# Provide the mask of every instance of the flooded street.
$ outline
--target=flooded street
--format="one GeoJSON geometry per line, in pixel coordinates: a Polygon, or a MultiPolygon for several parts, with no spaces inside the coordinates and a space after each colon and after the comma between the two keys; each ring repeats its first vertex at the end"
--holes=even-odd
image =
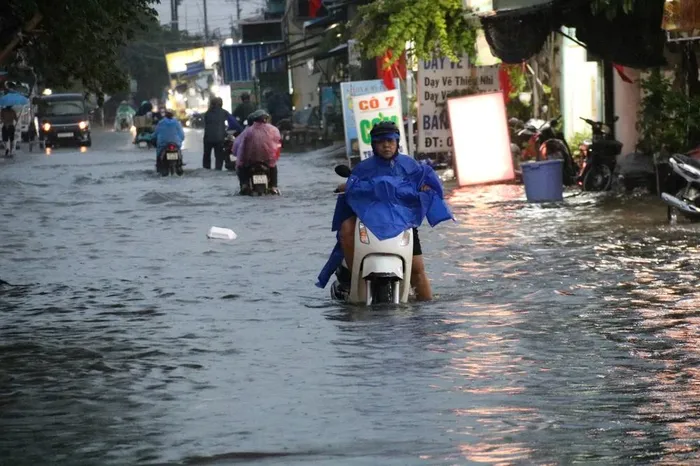
{"type": "Polygon", "coordinates": [[[457,464],[689,464],[700,452],[700,279],[700,226],[666,226],[665,208],[651,198],[582,195],[570,198],[564,207],[546,208],[524,204],[521,186],[502,186],[454,191],[449,201],[459,222],[421,227],[421,240],[436,299],[430,303],[370,311],[337,304],[313,284],[335,241],[330,230],[338,159],[322,151],[281,156],[279,197],[239,198],[235,174],[201,170],[201,133],[187,132],[184,178],[161,178],[154,173],[154,151],[134,148],[128,133],[94,133],[94,146],[83,153],[74,148],[56,149],[50,154],[19,152],[14,160],[0,160],[0,278],[13,286],[0,286],[0,461],[1,465],[260,464],[386,465],[457,464]],[[228,243],[206,239],[210,226],[233,228],[239,238],[228,243]]]}

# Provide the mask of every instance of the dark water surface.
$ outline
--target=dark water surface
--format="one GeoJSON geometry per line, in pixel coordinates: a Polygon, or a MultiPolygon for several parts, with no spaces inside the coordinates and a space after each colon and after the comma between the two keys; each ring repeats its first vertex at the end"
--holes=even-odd
{"type": "Polygon", "coordinates": [[[96,133],[92,150],[59,149],[48,155],[19,153],[14,161],[0,161],[0,278],[16,286],[0,285],[0,465],[257,464],[398,465],[429,464],[687,464],[697,461],[700,442],[699,246],[697,226],[666,226],[664,210],[653,198],[578,195],[558,209],[524,205],[521,186],[504,186],[456,191],[449,200],[460,223],[420,229],[436,301],[371,312],[337,305],[312,284],[334,241],[329,226],[334,200],[331,190],[340,180],[331,170],[337,159],[321,152],[283,156],[280,171],[282,198],[235,198],[236,183],[231,174],[200,170],[199,134],[190,131],[186,177],[162,179],[153,174],[153,151],[135,150],[126,134],[96,133]],[[208,240],[205,235],[211,225],[232,228],[240,237],[231,243],[208,240]]]}

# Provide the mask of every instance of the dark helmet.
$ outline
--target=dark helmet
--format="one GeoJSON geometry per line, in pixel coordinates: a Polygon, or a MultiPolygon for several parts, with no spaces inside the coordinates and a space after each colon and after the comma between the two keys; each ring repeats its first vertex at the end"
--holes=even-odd
{"type": "Polygon", "coordinates": [[[174,118],[174,114],[171,110],[167,110],[164,112],[164,116],[167,118],[171,118],[170,119],[174,118]]]}
{"type": "Polygon", "coordinates": [[[249,101],[250,99],[250,94],[246,92],[243,92],[240,97],[242,101],[249,101]]]}
{"type": "Polygon", "coordinates": [[[400,131],[396,124],[391,121],[382,121],[374,125],[374,126],[370,132],[372,142],[387,139],[394,139],[398,141],[400,138],[400,131]]]}

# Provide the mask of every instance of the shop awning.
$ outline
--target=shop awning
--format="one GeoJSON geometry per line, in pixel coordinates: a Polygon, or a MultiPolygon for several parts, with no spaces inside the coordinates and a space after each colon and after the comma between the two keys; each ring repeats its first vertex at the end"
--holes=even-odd
{"type": "Polygon", "coordinates": [[[329,26],[340,21],[341,20],[334,15],[329,15],[324,17],[316,19],[305,21],[303,24],[303,30],[306,31],[310,29],[315,29],[323,27],[329,26]]]}
{"type": "Polygon", "coordinates": [[[347,55],[348,44],[344,43],[327,51],[327,52],[314,56],[314,61],[318,61],[338,56],[347,55]]]}
{"type": "Polygon", "coordinates": [[[265,57],[256,60],[256,63],[266,62],[267,61],[277,59],[283,57],[290,57],[296,54],[317,48],[319,44],[315,43],[314,44],[306,45],[300,47],[292,48],[288,48],[272,53],[265,57]]]}

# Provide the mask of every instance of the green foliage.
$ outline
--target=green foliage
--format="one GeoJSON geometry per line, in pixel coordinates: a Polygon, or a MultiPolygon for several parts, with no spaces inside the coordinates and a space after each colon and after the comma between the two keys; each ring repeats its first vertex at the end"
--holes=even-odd
{"type": "Polygon", "coordinates": [[[4,0],[0,9],[0,50],[5,48],[30,19],[38,13],[43,17],[36,29],[28,34],[14,51],[10,64],[18,62],[22,56],[49,85],[56,87],[69,84],[74,80],[79,81],[86,89],[113,93],[128,87],[128,78],[119,65],[119,49],[133,38],[135,33],[153,21],[157,15],[152,6],[157,0],[4,0]]]}
{"type": "Polygon", "coordinates": [[[467,18],[461,0],[376,0],[371,3],[358,8],[358,14],[350,26],[366,58],[382,56],[390,49],[393,54],[390,64],[397,61],[407,42],[413,42],[413,52],[418,59],[430,59],[437,53],[455,62],[465,53],[475,55],[476,32],[479,26],[476,20],[467,18]]]}
{"type": "Polygon", "coordinates": [[[591,130],[587,130],[583,132],[576,132],[573,136],[568,142],[572,152],[575,157],[581,156],[579,146],[586,140],[591,140],[592,136],[591,130]]]}
{"type": "Polygon", "coordinates": [[[687,151],[689,147],[689,134],[700,132],[700,97],[688,98],[683,91],[674,89],[671,82],[663,77],[658,69],[655,69],[648,78],[642,81],[642,88],[645,94],[642,99],[637,126],[640,136],[638,147],[640,151],[650,154],[665,151],[670,153],[687,151]]]}
{"type": "Polygon", "coordinates": [[[591,0],[591,6],[594,14],[605,14],[610,21],[618,14],[628,14],[632,12],[635,6],[636,0],[591,0]]]}
{"type": "Polygon", "coordinates": [[[137,81],[138,89],[135,98],[139,101],[160,96],[164,88],[170,84],[165,58],[165,54],[179,50],[202,46],[202,36],[191,36],[182,31],[178,32],[172,31],[169,27],[161,26],[156,20],[152,20],[149,27],[137,32],[132,40],[120,50],[120,60],[124,69],[137,81]]]}

